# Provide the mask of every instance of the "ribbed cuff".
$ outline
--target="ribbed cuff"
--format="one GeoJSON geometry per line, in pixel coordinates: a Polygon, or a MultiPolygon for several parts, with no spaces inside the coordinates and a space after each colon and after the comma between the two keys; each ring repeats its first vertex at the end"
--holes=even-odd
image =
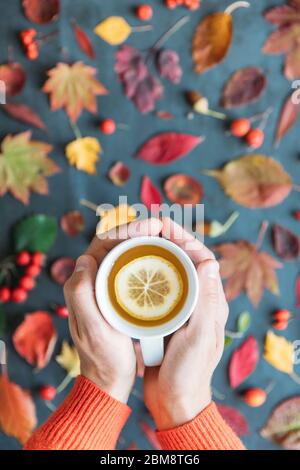
{"type": "Polygon", "coordinates": [[[116,400],[103,391],[87,378],[80,376],[76,380],[74,386],[69,395],[63,403],[41,428],[37,430],[26,444],[25,449],[86,450],[110,450],[115,448],[119,435],[131,412],[128,406],[116,400]]]}
{"type": "Polygon", "coordinates": [[[244,446],[240,440],[222,418],[215,404],[212,402],[193,420],[183,425],[170,430],[157,432],[158,439],[163,449],[168,450],[244,450],[244,446]]]}

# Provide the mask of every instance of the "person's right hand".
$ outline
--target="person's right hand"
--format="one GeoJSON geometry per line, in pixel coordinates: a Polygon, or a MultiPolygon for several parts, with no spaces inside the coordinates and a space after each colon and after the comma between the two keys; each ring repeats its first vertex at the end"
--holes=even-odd
{"type": "Polygon", "coordinates": [[[228,307],[225,297],[219,272],[219,266],[212,252],[183,229],[168,218],[163,218],[162,236],[168,238],[186,251],[196,266],[198,272],[200,293],[197,306],[188,323],[175,333],[171,338],[167,346],[163,362],[160,367],[146,368],[144,380],[144,391],[145,403],[155,421],[158,430],[170,429],[192,420],[211,402],[211,379],[214,371],[223,353],[225,326],[228,315],[228,307]]]}

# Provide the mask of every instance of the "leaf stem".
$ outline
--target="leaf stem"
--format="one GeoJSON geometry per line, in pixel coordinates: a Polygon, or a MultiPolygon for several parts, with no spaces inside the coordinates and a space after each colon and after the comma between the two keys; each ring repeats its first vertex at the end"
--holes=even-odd
{"type": "Polygon", "coordinates": [[[234,332],[229,330],[225,330],[225,335],[232,339],[239,339],[243,337],[244,333],[242,332],[234,332]]]}
{"type": "Polygon", "coordinates": [[[61,393],[69,384],[73,379],[73,377],[69,374],[67,374],[59,386],[58,385],[57,390],[56,388],[57,394],[61,393]]]}
{"type": "Polygon", "coordinates": [[[300,378],[295,372],[291,372],[293,373],[289,374],[292,379],[296,383],[299,385],[300,385],[300,378]]]}
{"type": "Polygon", "coordinates": [[[265,235],[269,225],[269,222],[267,221],[263,221],[261,225],[261,226],[256,243],[255,248],[256,246],[256,250],[259,250],[262,245],[265,235]]]}
{"type": "Polygon", "coordinates": [[[96,212],[97,212],[98,206],[95,204],[85,199],[81,199],[80,202],[80,204],[96,212]]]}
{"type": "Polygon", "coordinates": [[[223,113],[219,112],[209,109],[204,113],[202,113],[207,115],[218,119],[225,120],[227,119],[227,116],[223,113]]]}
{"type": "Polygon", "coordinates": [[[236,10],[240,8],[246,8],[250,7],[250,3],[246,1],[238,1],[236,2],[235,2],[230,5],[225,9],[224,13],[229,14],[227,15],[232,15],[232,13],[236,10]]]}
{"type": "Polygon", "coordinates": [[[45,404],[46,406],[52,413],[56,411],[57,408],[56,407],[52,402],[49,402],[45,401],[45,404]]]}
{"type": "Polygon", "coordinates": [[[70,126],[72,129],[76,139],[81,139],[82,137],[82,135],[78,126],[78,125],[70,120],[69,123],[70,121],[70,126]]]}
{"type": "Polygon", "coordinates": [[[237,220],[239,216],[240,215],[238,211],[236,211],[232,213],[227,220],[223,225],[224,232],[225,231],[227,231],[234,223],[237,220]]]}
{"type": "Polygon", "coordinates": [[[161,48],[164,43],[175,33],[190,20],[190,16],[185,16],[181,18],[171,27],[171,28],[164,33],[152,47],[149,51],[155,51],[161,48]]]}
{"type": "Polygon", "coordinates": [[[226,396],[213,387],[211,388],[212,394],[216,399],[221,401],[225,400],[226,396]]]}
{"type": "Polygon", "coordinates": [[[153,26],[151,25],[143,25],[141,26],[131,26],[131,28],[132,32],[136,33],[149,31],[153,29],[153,26]]]}

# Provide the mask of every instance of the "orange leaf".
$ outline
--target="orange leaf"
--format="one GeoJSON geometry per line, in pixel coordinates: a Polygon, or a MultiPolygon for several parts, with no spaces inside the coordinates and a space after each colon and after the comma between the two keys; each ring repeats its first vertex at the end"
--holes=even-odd
{"type": "Polygon", "coordinates": [[[78,61],[72,65],[63,63],[59,63],[52,69],[47,72],[49,77],[44,86],[43,91],[50,94],[50,99],[51,109],[54,111],[61,108],[64,108],[72,122],[76,122],[80,115],[83,109],[85,109],[92,113],[97,113],[97,108],[96,95],[104,95],[108,93],[106,89],[95,77],[97,70],[78,61]]]}
{"type": "Polygon", "coordinates": [[[30,436],[37,422],[34,403],[29,393],[20,388],[19,386],[12,382],[11,383],[6,375],[2,375],[0,378],[0,425],[4,433],[17,439],[24,445],[30,436]]]}
{"type": "Polygon", "coordinates": [[[50,359],[56,342],[57,336],[56,330],[55,330],[51,316],[47,312],[41,311],[37,311],[26,315],[24,320],[15,331],[12,338],[15,349],[28,363],[41,369],[47,365],[50,359]]]}

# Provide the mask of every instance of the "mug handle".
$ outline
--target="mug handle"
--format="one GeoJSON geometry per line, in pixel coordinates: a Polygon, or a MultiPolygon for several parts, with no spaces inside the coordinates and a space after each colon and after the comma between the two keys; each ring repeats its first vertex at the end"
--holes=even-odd
{"type": "Polygon", "coordinates": [[[156,338],[144,338],[140,340],[141,349],[145,366],[151,367],[158,366],[162,363],[164,355],[164,337],[158,337],[156,338]]]}

